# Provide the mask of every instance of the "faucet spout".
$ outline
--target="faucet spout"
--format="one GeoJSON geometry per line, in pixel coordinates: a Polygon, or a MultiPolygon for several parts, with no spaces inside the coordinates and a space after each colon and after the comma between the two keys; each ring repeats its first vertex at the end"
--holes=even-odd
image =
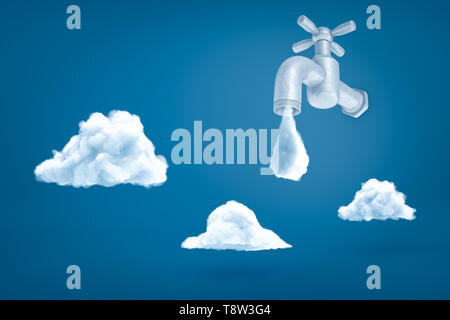
{"type": "Polygon", "coordinates": [[[302,83],[309,87],[313,87],[321,83],[325,79],[326,74],[322,66],[310,59],[302,56],[294,56],[284,61],[279,68],[276,76],[274,94],[274,112],[281,116],[287,111],[290,110],[294,116],[301,112],[302,92],[302,83]]]}
{"type": "Polygon", "coordinates": [[[340,95],[338,103],[341,107],[343,113],[352,117],[357,118],[363,114],[368,108],[368,95],[366,91],[351,88],[341,81],[340,84],[340,95]]]}

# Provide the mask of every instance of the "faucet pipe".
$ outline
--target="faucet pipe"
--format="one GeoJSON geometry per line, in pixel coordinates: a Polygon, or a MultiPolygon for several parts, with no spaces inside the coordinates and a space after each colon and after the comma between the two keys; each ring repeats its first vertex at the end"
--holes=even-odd
{"type": "Polygon", "coordinates": [[[325,79],[326,75],[324,70],[320,65],[308,58],[301,56],[294,56],[284,61],[279,68],[276,76],[274,94],[274,112],[279,115],[283,115],[285,111],[291,110],[293,115],[297,115],[301,112],[302,94],[302,84],[313,87],[321,83],[325,79]]]}

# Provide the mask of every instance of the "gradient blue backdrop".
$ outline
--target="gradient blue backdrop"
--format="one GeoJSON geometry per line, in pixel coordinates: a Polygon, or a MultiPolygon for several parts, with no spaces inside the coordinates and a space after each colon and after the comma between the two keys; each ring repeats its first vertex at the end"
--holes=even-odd
{"type": "Polygon", "coordinates": [[[376,1],[382,11],[382,30],[367,30],[365,11],[370,1],[163,1],[12,1],[2,4],[1,120],[0,298],[58,298],[187,299],[250,298],[255,299],[450,298],[449,167],[448,99],[449,45],[444,31],[448,29],[449,1],[376,1]],[[347,51],[340,61],[342,81],[369,92],[370,108],[359,120],[343,115],[339,109],[317,110],[305,103],[296,121],[311,159],[309,169],[300,183],[259,175],[259,165],[224,166],[173,165],[170,160],[172,130],[179,128],[192,129],[194,120],[202,120],[204,128],[277,128],[281,119],[272,112],[274,76],[280,63],[293,54],[290,45],[309,36],[295,23],[299,14],[305,14],[318,24],[332,27],[353,18],[359,29],[337,40],[347,51]],[[129,185],[80,189],[36,182],[33,173],[35,166],[51,156],[51,149],[60,150],[78,130],[78,123],[94,112],[108,113],[111,109],[123,109],[140,116],[147,136],[155,143],[157,153],[169,158],[168,181],[161,187],[147,189],[129,185]],[[273,230],[294,247],[286,250],[257,252],[188,251],[179,247],[184,238],[204,231],[208,214],[215,208],[233,198],[254,209],[262,225],[273,230]],[[373,221],[369,223],[344,222],[336,216],[338,207],[349,203],[362,183],[372,177],[393,181],[407,196],[407,204],[417,209],[415,221],[373,221]],[[82,31],[69,31],[65,25],[67,5],[77,3],[82,9],[82,31]],[[72,263],[82,268],[82,291],[67,291],[65,268],[72,263]],[[382,291],[369,291],[366,287],[366,266],[376,264],[382,268],[382,291]]]}

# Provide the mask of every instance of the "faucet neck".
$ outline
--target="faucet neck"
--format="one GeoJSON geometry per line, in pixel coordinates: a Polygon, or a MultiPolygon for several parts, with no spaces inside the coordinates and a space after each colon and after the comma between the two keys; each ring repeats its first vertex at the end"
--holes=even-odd
{"type": "Polygon", "coordinates": [[[318,56],[331,56],[331,43],[327,40],[320,40],[315,43],[315,55],[318,56]]]}

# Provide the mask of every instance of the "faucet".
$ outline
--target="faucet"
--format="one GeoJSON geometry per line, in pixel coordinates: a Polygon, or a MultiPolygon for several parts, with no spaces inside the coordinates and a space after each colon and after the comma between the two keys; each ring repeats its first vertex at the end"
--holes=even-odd
{"type": "Polygon", "coordinates": [[[312,38],[295,43],[292,48],[295,53],[303,52],[315,44],[315,56],[311,59],[301,56],[293,56],[284,61],[279,68],[276,76],[274,94],[274,112],[279,115],[284,115],[286,111],[294,115],[301,113],[302,91],[302,83],[307,86],[307,100],[314,108],[325,109],[332,108],[337,104],[341,106],[342,112],[347,115],[357,118],[368,109],[368,96],[366,91],[351,88],[340,80],[339,64],[331,55],[331,51],[340,58],[345,54],[345,50],[340,45],[333,41],[334,37],[341,36],[356,30],[356,24],[352,20],[338,26],[332,30],[326,27],[317,28],[311,20],[303,15],[298,18],[297,23],[306,31],[312,34],[312,38]]]}

